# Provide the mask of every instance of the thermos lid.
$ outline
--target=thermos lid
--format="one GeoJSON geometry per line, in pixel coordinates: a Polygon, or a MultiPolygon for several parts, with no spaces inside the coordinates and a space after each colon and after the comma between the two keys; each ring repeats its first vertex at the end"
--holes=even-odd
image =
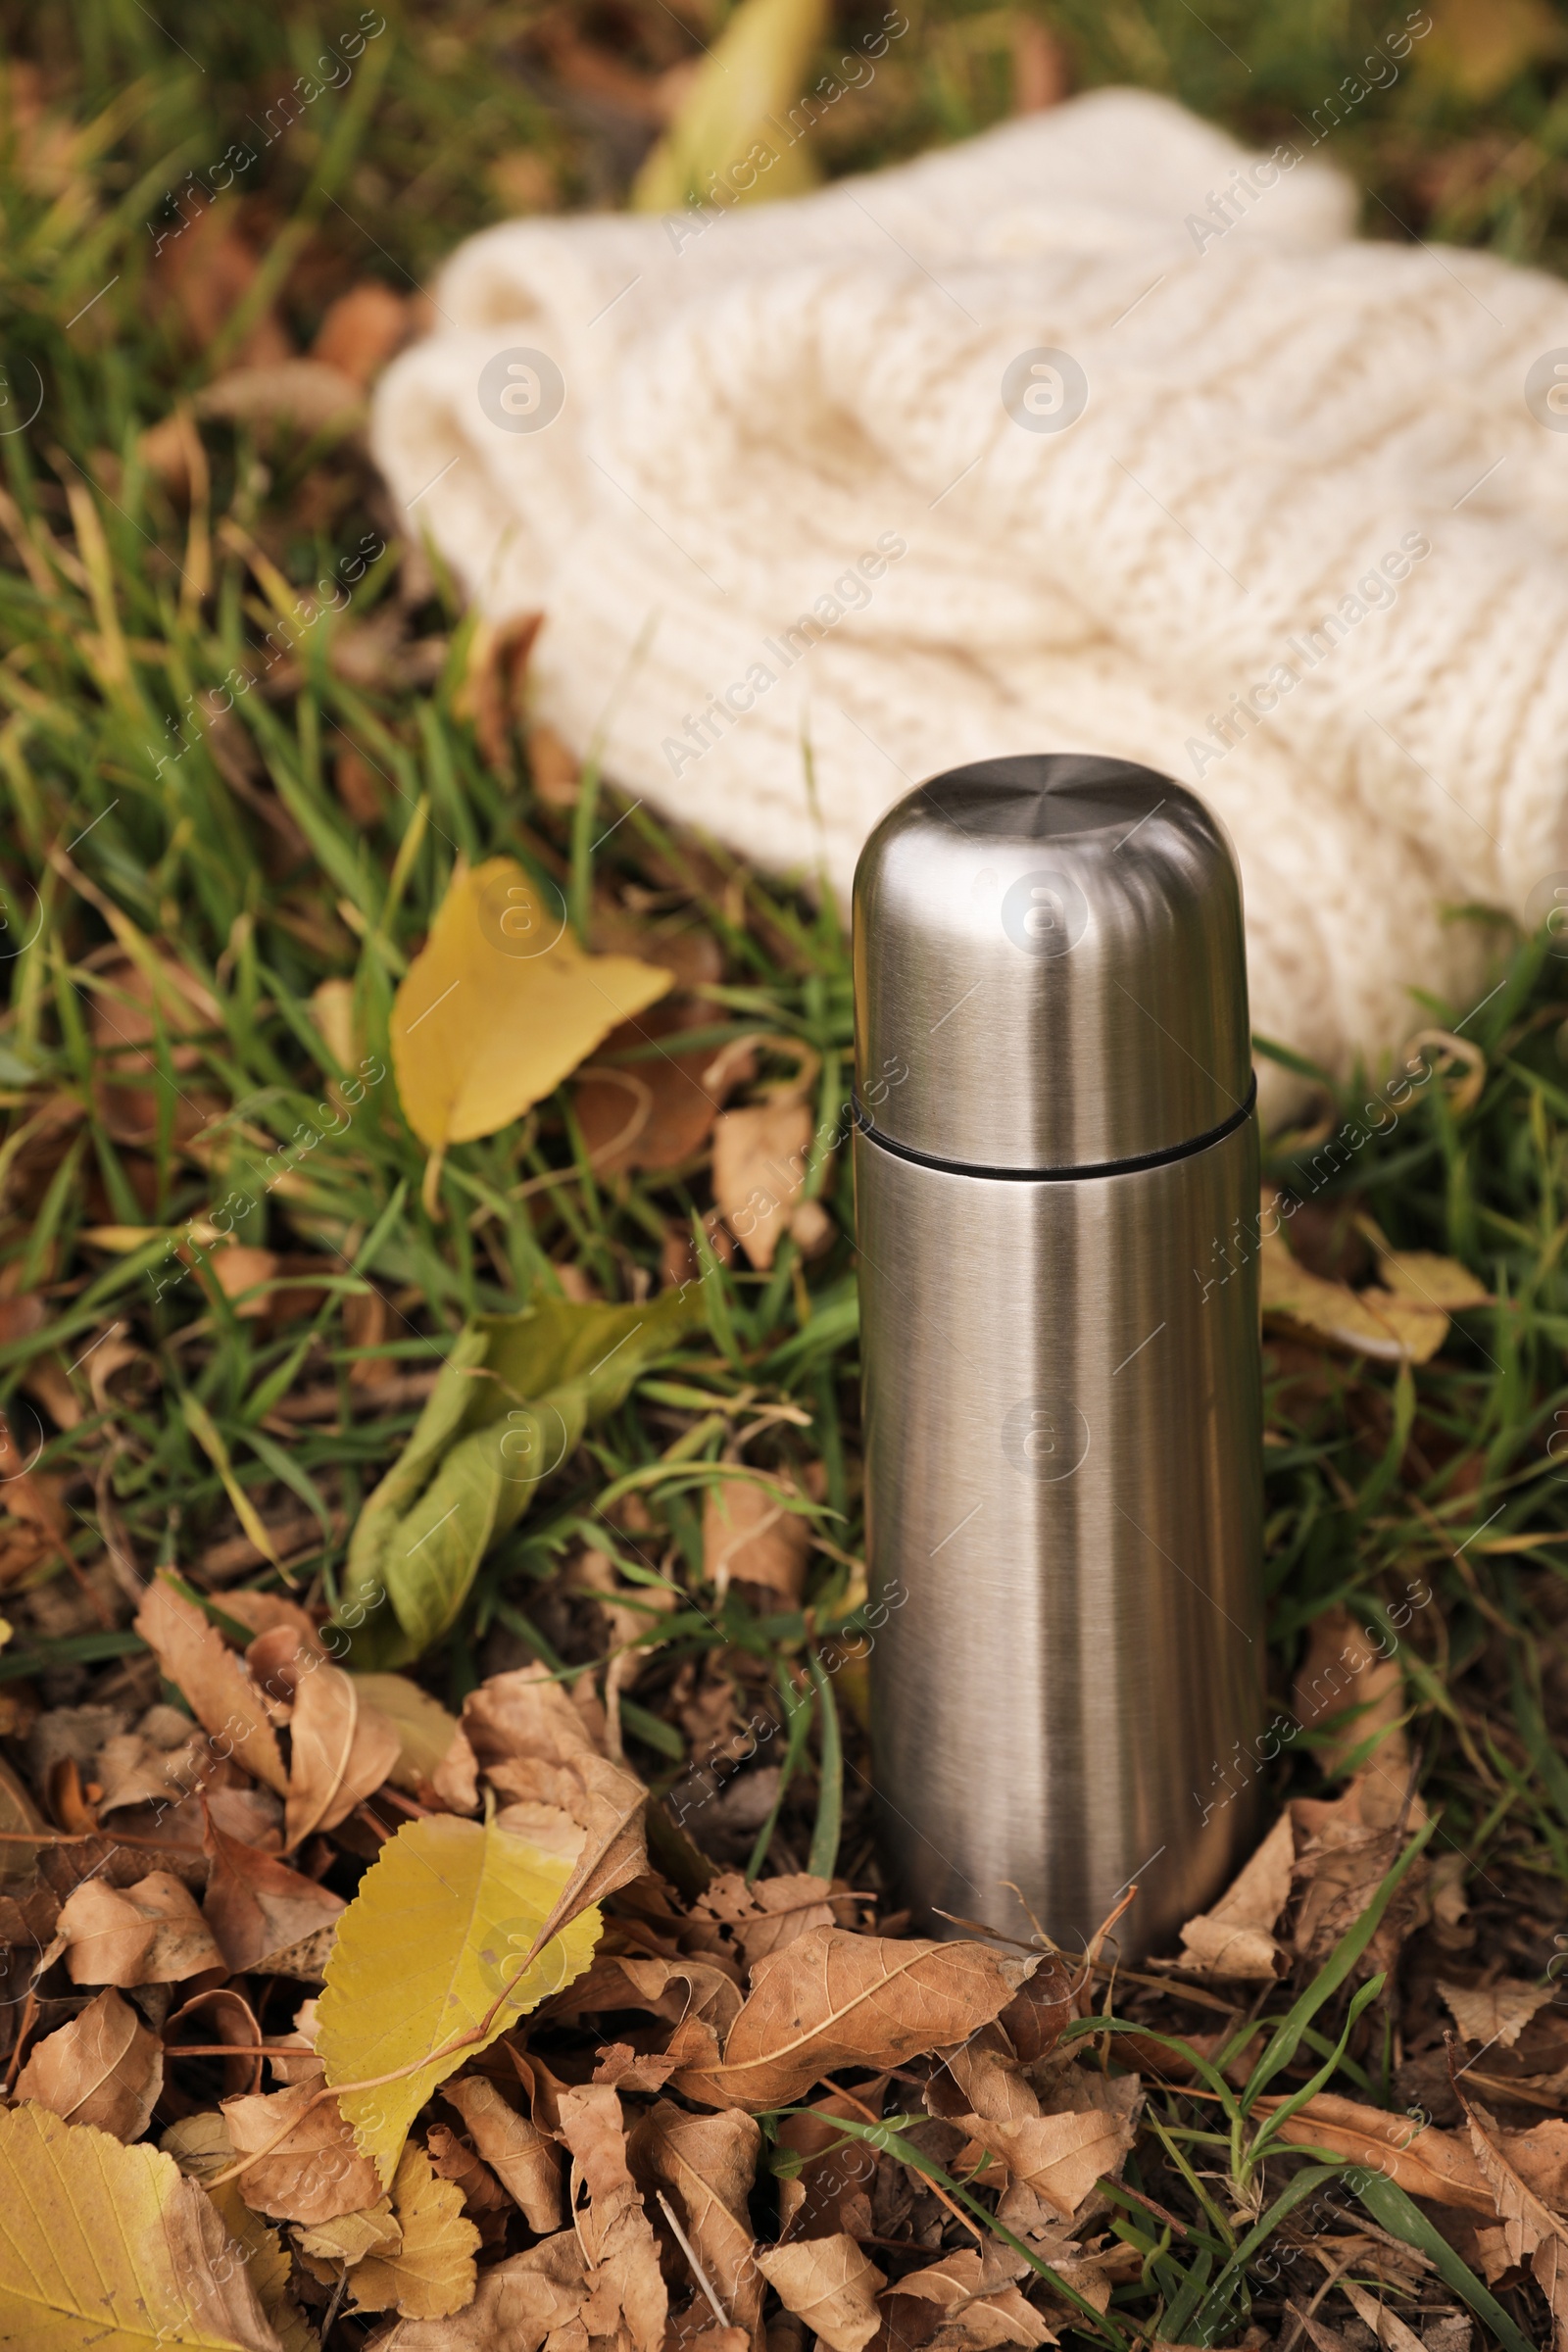
{"type": "Polygon", "coordinates": [[[1253,1098],[1240,878],[1225,830],[1193,793],[1158,772],[1117,760],[1060,753],[993,760],[951,770],[918,787],[888,812],[864,845],[854,881],[854,952],[858,1091],[861,1125],[894,1149],[956,1167],[1017,1173],[1102,1170],[1176,1154],[1241,1121],[1253,1098]]]}

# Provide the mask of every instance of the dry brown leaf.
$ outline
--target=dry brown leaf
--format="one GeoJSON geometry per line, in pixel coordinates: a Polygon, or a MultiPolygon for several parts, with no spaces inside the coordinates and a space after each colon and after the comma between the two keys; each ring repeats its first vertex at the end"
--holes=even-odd
{"type": "Polygon", "coordinates": [[[366,389],[410,336],[415,328],[411,303],[379,280],[365,280],[335,299],[328,307],[313,344],[310,357],[332,368],[366,389]]]}
{"type": "Polygon", "coordinates": [[[175,2122],[162,2136],[161,2146],[186,2176],[202,2184],[240,2254],[263,2310],[276,2332],[283,2352],[319,2352],[319,2339],[298,2309],[293,2290],[294,2266],[277,2232],[245,2204],[236,2180],[213,2181],[233,2164],[233,2150],[222,2116],[216,2111],[201,2111],[175,2122]]]}
{"type": "Polygon", "coordinates": [[[587,2268],[589,2293],[582,2317],[590,2336],[612,2335],[622,2327],[636,2352],[662,2352],[669,2302],[661,2270],[658,2247],[643,2201],[629,2169],[619,2098],[612,2087],[590,2085],[561,2091],[559,2102],[561,2130],[572,2156],[570,2200],[587,2268]],[[580,2191],[585,2185],[590,2200],[586,2212],[580,2207],[580,2191]]]}
{"type": "Polygon", "coordinates": [[[135,2010],[111,1987],[98,1994],[77,2016],[36,2044],[16,2084],[15,2097],[44,2105],[68,2123],[92,2126],[127,2143],[140,2139],[146,2131],[163,2083],[163,2052],[160,2040],[146,2030],[135,2010]]]}
{"type": "Polygon", "coordinates": [[[216,378],[196,396],[197,415],[261,427],[287,426],[303,437],[312,437],[330,426],[354,421],[364,409],[363,388],[339,368],[317,359],[283,358],[268,365],[239,367],[216,378]]]}
{"type": "Polygon", "coordinates": [[[1003,2245],[990,2240],[983,2249],[965,2249],[944,2255],[940,2262],[899,2279],[896,2296],[915,2298],[937,2308],[929,2316],[938,2323],[933,2333],[918,2332],[930,2352],[988,2352],[1000,2345],[1036,2346],[1056,2341],[1054,2332],[1019,2292],[1016,2280],[1028,2275],[1028,2264],[1003,2245]]]}
{"type": "Polygon", "coordinates": [[[506,2216],[512,2204],[495,2175],[464,2137],[450,2128],[437,2122],[426,2129],[426,2152],[436,2176],[457,2185],[463,2196],[465,2208],[477,2223],[486,2245],[505,2233],[504,2220],[499,2232],[491,2226],[495,2216],[506,2216]]]}
{"type": "Polygon", "coordinates": [[[223,2101],[222,2112],[237,2157],[247,2157],[266,2147],[290,2121],[294,2125],[277,2145],[237,2177],[245,2200],[255,2211],[314,2226],[373,2205],[382,2190],[374,2159],[361,2156],[335,2097],[327,2096],[311,2105],[317,2086],[304,2081],[274,2093],[252,2093],[223,2101]]]}
{"type": "Polygon", "coordinates": [[[157,1655],[164,1674],[180,1690],[197,1719],[217,1742],[220,1754],[231,1754],[245,1771],[280,1795],[286,1793],[288,1777],[262,1694],[203,1612],[160,1574],[149,1586],[135,1620],[135,1628],[157,1655]]]}
{"type": "Polygon", "coordinates": [[[277,1959],[310,1939],[320,1938],[322,1965],[333,1926],[346,1906],[341,1898],[272,1856],[225,1836],[209,1817],[205,1845],[212,1863],[202,1911],[231,1974],[257,1969],[278,1974],[277,1959]]]}
{"type": "Polygon", "coordinates": [[[297,1680],[291,1723],[291,1757],[285,1820],[285,1851],[293,1851],[313,1831],[332,1829],[384,1783],[401,1750],[398,1729],[362,1695],[356,1680],[332,1663],[322,1663],[297,1680]]]}
{"type": "Polygon", "coordinates": [[[354,2271],[351,2289],[357,2308],[370,2312],[395,2308],[402,2317],[432,2321],[460,2311],[474,2298],[479,2231],[464,2213],[462,2189],[435,2174],[424,2151],[412,2139],[403,2148],[390,2194],[402,2243],[394,2250],[369,2252],[354,2271]]]}
{"type": "Polygon", "coordinates": [[[1289,1958],[1272,1933],[1290,1897],[1296,1849],[1294,1827],[1289,1813],[1283,1815],[1218,1902],[1207,1912],[1188,1921],[1182,1929],[1183,1960],[1216,1978],[1257,1982],[1284,1973],[1289,1958]]]}
{"type": "Polygon", "coordinates": [[[1032,1972],[1034,1960],[1004,1957],[979,1942],[884,1939],[825,1927],[811,1930],[754,1970],[752,1991],[731,2028],[719,2066],[682,2071],[672,2087],[704,2104],[759,2110],[791,2103],[823,2076],[849,2064],[876,2070],[963,2040],[997,2016],[1032,1972]]]}
{"type": "Polygon", "coordinates": [[[125,1986],[177,1982],[223,1965],[219,1947],[186,1886],[170,1873],[159,1870],[124,1890],[109,1887],[101,1878],[86,1879],[74,1889],[61,1911],[57,1930],[67,1942],[66,1961],[73,1983],[125,1986]]]}
{"type": "MultiPolygon", "coordinates": [[[[1351,1925],[1361,1917],[1411,1833],[1425,1823],[1427,1815],[1419,1797],[1407,1797],[1408,1781],[1385,1773],[1375,1758],[1334,1801],[1296,1798],[1289,1807],[1298,1838],[1297,1881],[1300,1889],[1293,1936],[1296,1953],[1317,1965],[1351,1925]]],[[[1394,1968],[1404,1939],[1419,1919],[1430,1868],[1423,1855],[1408,1869],[1360,1964],[1366,1974],[1394,1968]]]]}
{"type": "MultiPolygon", "coordinates": [[[[584,1143],[596,1172],[608,1177],[631,1169],[670,1170],[699,1152],[711,1131],[725,1096],[755,1072],[755,1056],[680,1051],[680,1030],[710,1016],[688,999],[655,1005],[609,1035],[596,1061],[581,1071],[572,1097],[584,1143]],[[619,1064],[612,1057],[630,1052],[636,1058],[619,1064]],[[659,1042],[662,1050],[650,1056],[648,1043],[659,1042]]],[[[646,926],[609,925],[597,921],[592,935],[594,948],[638,956],[643,961],[671,970],[678,983],[686,978],[646,926]]]]}
{"type": "Polygon", "coordinates": [[[564,2218],[562,2161],[555,2144],[528,2119],[510,2106],[492,2082],[477,2075],[446,2082],[440,2093],[461,2115],[477,2150],[537,2233],[546,2234],[560,2229],[564,2218]]]}
{"type": "Polygon", "coordinates": [[[587,2293],[582,2253],[574,2231],[567,2230],[479,2273],[475,2299],[454,2318],[402,2324],[376,2339],[367,2352],[538,2352],[552,2337],[560,2337],[559,2352],[583,2352],[588,2339],[577,2319],[587,2293]]]}
{"type": "Polygon", "coordinates": [[[861,2139],[846,2136],[835,2129],[835,2119],[863,2122],[865,2108],[880,2114],[883,2087],[875,2084],[860,2086],[853,2096],[833,2091],[811,2104],[810,2112],[786,2115],[778,2125],[778,2145],[802,2160],[798,2174],[778,2180],[780,2241],[846,2233],[857,2236],[869,2230],[869,2194],[878,2169],[875,2152],[861,2139]],[[866,2225],[862,2231],[850,2228],[853,2220],[866,2225]]]}
{"type": "MultiPolygon", "coordinates": [[[[1432,2126],[1416,2127],[1410,2119],[1329,2093],[1318,2093],[1278,2129],[1280,2138],[1294,2145],[1320,2148],[1350,2163],[1378,2168],[1410,2195],[1457,2207],[1492,2218],[1496,2207],[1475,2156],[1460,2136],[1432,2126]]],[[[1285,2100],[1265,2093],[1253,2103],[1259,2116],[1271,2113],[1285,2100]]]]}
{"type": "MultiPolygon", "coordinates": [[[[1072,2218],[1102,2176],[1116,2176],[1134,2140],[1142,2099],[1138,2077],[1124,2076],[1102,2081],[1103,2102],[1046,2113],[999,2029],[985,2028],[952,2055],[927,2086],[927,2107],[966,2132],[977,2147],[1002,2161],[1063,2220],[1072,2218]]],[[[1068,2076],[1061,2090],[1086,2088],[1088,2079],[1068,2076]]]]}
{"type": "Polygon", "coordinates": [[[1512,2263],[1522,2264],[1528,2259],[1533,2275],[1552,2309],[1557,2346],[1568,2344],[1568,2222],[1550,2209],[1511,2159],[1516,2151],[1499,2144],[1503,2137],[1487,2110],[1467,2098],[1456,2080],[1455,2088],[1467,2120],[1472,2150],[1494,2197],[1502,2224],[1506,2251],[1512,2263]]]}
{"type": "Polygon", "coordinates": [[[1380,1654],[1369,1634],[1341,1602],[1311,1621],[1307,1649],[1295,1677],[1292,1709],[1303,1730],[1339,1723],[1332,1737],[1324,1739],[1316,1751],[1325,1775],[1332,1779],[1349,1768],[1359,1749],[1376,1755],[1378,1769],[1402,1781],[1409,1769],[1409,1749],[1400,1721],[1405,1705],[1403,1676],[1396,1655],[1380,1654]]]}
{"type": "Polygon", "coordinates": [[[788,2310],[808,2325],[832,2352],[862,2352],[882,2324],[877,2298],[887,2280],[856,2239],[842,2233],[758,2249],[754,2260],[788,2310]]]}
{"type": "Polygon", "coordinates": [[[627,2148],[633,2173],[662,2185],[675,2197],[686,2234],[731,2325],[760,2339],[763,2283],[753,2258],[754,2233],[747,2209],[761,2145],[761,2131],[751,2117],[737,2110],[694,2116],[662,2099],[634,2128],[627,2148]]]}
{"type": "Polygon", "coordinates": [[[804,1102],[771,1102],[724,1111],[713,1126],[712,1194],[729,1229],[757,1269],[769,1269],[804,1186],[812,1131],[812,1112],[804,1102]]]}
{"type": "Polygon", "coordinates": [[[1511,2048],[1536,2013],[1552,2002],[1556,1987],[1551,1984],[1532,1983],[1504,1978],[1473,1989],[1438,1980],[1437,1988],[1466,2042],[1511,2048]]]}
{"type": "Polygon", "coordinates": [[[1424,2352],[1422,2340],[1407,2324],[1387,2304],[1376,2300],[1351,2279],[1343,2277],[1337,2283],[1357,2316],[1372,2332],[1376,2341],[1387,2348],[1387,2352],[1424,2352]]]}
{"type": "Polygon", "coordinates": [[[740,1948],[748,1970],[814,1927],[840,1924],[830,1898],[831,1883],[807,1873],[792,1873],[762,1879],[749,1888],[739,1871],[717,1876],[692,1907],[697,1918],[711,1918],[727,1927],[740,1948]]]}
{"type": "Polygon", "coordinates": [[[785,1607],[797,1607],[804,1596],[809,1550],[809,1527],[805,1517],[790,1508],[774,1485],[759,1480],[727,1478],[707,1488],[703,1520],[704,1577],[722,1593],[732,1580],[757,1586],[776,1594],[785,1607]]]}
{"type": "Polygon", "coordinates": [[[743,2006],[739,1988],[726,1973],[702,1961],[619,1956],[597,1962],[559,1998],[553,2013],[562,2018],[635,2007],[669,2020],[673,2029],[664,2054],[680,2065],[708,2065],[717,2063],[723,2040],[743,2006]]]}

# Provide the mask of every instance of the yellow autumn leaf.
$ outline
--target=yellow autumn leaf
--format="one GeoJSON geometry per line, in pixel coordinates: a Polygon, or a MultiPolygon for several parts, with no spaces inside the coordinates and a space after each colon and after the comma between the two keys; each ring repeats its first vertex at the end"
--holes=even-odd
{"type": "Polygon", "coordinates": [[[1345,1284],[1316,1276],[1296,1261],[1281,1238],[1266,1238],[1260,1248],[1261,1300],[1264,1313],[1285,1317],[1350,1349],[1381,1360],[1426,1362],[1441,1348],[1449,1324],[1445,1310],[1391,1290],[1373,1289],[1357,1295],[1345,1284]]]}
{"type": "Polygon", "coordinates": [[[394,2308],[406,2319],[436,2319],[460,2310],[472,2300],[476,2283],[475,2256],[480,2232],[465,2215],[463,2190],[457,2183],[436,2176],[422,2148],[410,2141],[399,2160],[392,2189],[392,2204],[402,2242],[396,2250],[374,2251],[355,2267],[351,2287],[356,2307],[369,2312],[394,2308]]]}
{"type": "Polygon", "coordinates": [[[434,1814],[405,1825],[381,1851],[338,1924],[318,2011],[317,2048],[332,2087],[415,2070],[372,2089],[345,2092],[339,2101],[365,2154],[374,2158],[383,2183],[391,2182],[414,2116],[446,2077],[588,1966],[601,1929],[600,1913],[591,1907],[572,1920],[519,1978],[517,1970],[570,1876],[570,1864],[487,1823],[434,1814]]]}
{"type": "Polygon", "coordinates": [[[394,1725],[400,1740],[399,1759],[387,1777],[393,1786],[413,1792],[420,1783],[431,1780],[460,1733],[460,1723],[441,1704],[406,1676],[391,1672],[354,1674],[352,1678],[363,1698],[394,1725]]]}
{"type": "Polygon", "coordinates": [[[683,211],[690,202],[723,205],[799,195],[817,185],[820,175],[804,138],[843,88],[835,82],[832,99],[803,92],[813,55],[827,32],[827,0],[742,0],[700,67],[670,127],[646,160],[632,188],[632,209],[648,212],[683,211]]]}
{"type": "Polygon", "coordinates": [[[169,2157],[146,2143],[129,2146],[91,2127],[68,2125],[41,2106],[25,2103],[0,2116],[0,2344],[37,2352],[278,2352],[278,2338],[265,2316],[243,2255],[231,2243],[208,2194],[169,2157]]]}
{"type": "Polygon", "coordinates": [[[426,942],[398,988],[389,1026],[399,1099],[412,1129],[432,1152],[493,1133],[551,1092],[617,1024],[643,1010],[670,988],[671,975],[629,956],[592,955],[582,950],[516,861],[502,857],[455,873],[426,942]]]}
{"type": "Polygon", "coordinates": [[[1493,1298],[1486,1285],[1457,1260],[1433,1252],[1386,1250],[1380,1258],[1380,1272],[1388,1288],[1400,1296],[1448,1312],[1491,1304],[1493,1298]]]}

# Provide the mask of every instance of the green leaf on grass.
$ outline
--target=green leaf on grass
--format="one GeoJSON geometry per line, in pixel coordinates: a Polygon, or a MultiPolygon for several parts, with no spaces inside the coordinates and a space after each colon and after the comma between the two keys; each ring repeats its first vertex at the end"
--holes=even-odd
{"type": "Polygon", "coordinates": [[[445,1634],[456,1619],[487,1548],[526,1512],[542,1480],[565,1463],[588,1426],[620,1405],[639,1375],[704,1319],[701,1286],[695,1284],[636,1306],[545,1299],[516,1314],[475,1317],[460,1335],[407,1446],[368,1499],[353,1533],[337,1621],[354,1639],[354,1665],[363,1671],[407,1665],[445,1634]]]}

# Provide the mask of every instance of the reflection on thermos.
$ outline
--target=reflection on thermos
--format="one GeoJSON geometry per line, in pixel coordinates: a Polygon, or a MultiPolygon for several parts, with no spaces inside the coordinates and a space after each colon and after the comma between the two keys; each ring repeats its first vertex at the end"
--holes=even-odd
{"type": "Polygon", "coordinates": [[[946,1913],[1027,1937],[1030,1914],[1061,1944],[1079,1946],[1136,1881],[1140,1891],[1116,1931],[1124,1958],[1159,1947],[1220,1888],[1253,1830],[1252,1792],[1221,1778],[1239,1746],[1250,1753],[1262,1711],[1261,1396],[1256,1251],[1230,1246],[1257,1226],[1258,1171],[1239,875],[1224,832],[1194,796],[1166,777],[1119,760],[1067,755],[996,760],[942,775],[902,800],[868,840],[856,876],[857,1179],[870,1577],[886,1607],[871,1665],[874,1770],[890,1872],[922,1928],[943,1934],[946,1913]]]}

